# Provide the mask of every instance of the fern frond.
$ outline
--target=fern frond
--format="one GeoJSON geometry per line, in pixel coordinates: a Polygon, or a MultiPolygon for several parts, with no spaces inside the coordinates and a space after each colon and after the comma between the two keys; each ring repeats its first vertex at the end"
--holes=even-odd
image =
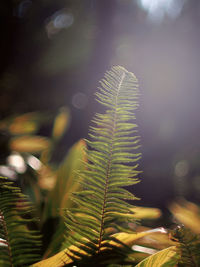
{"type": "Polygon", "coordinates": [[[180,255],[179,266],[188,267],[192,266],[196,267],[200,266],[200,252],[199,254],[200,248],[200,236],[191,232],[192,231],[188,229],[181,225],[178,225],[174,231],[172,232],[171,237],[172,240],[177,242],[177,247],[179,250],[180,255]]]}
{"type": "Polygon", "coordinates": [[[73,195],[73,201],[77,204],[77,208],[67,210],[65,219],[68,230],[70,230],[69,237],[66,237],[65,248],[75,244],[82,248],[82,240],[87,240],[87,246],[91,249],[86,254],[98,254],[104,247],[109,249],[109,241],[110,237],[107,230],[111,227],[117,227],[116,222],[123,217],[124,222],[132,221],[132,205],[128,204],[125,200],[133,200],[137,198],[123,187],[132,185],[138,182],[137,162],[141,157],[141,153],[138,152],[140,138],[138,135],[137,126],[134,122],[135,118],[135,111],[138,106],[139,91],[136,77],[122,67],[116,66],[106,73],[104,79],[100,82],[101,86],[96,94],[98,102],[108,108],[104,114],[96,114],[93,120],[94,125],[90,129],[90,140],[86,140],[89,147],[87,153],[88,163],[85,163],[87,169],[81,173],[80,176],[84,190],[73,195]],[[76,231],[76,236],[72,234],[76,231]]]}
{"type": "Polygon", "coordinates": [[[40,258],[40,238],[37,231],[29,230],[28,231],[27,224],[34,221],[30,218],[30,213],[32,210],[28,202],[26,197],[22,194],[19,188],[14,186],[12,182],[10,182],[5,178],[0,177],[0,266],[18,267],[29,266],[40,258]]]}

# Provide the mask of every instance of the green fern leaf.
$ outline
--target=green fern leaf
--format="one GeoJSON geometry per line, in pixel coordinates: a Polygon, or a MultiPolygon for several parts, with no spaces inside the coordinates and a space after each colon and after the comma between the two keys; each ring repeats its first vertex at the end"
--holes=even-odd
{"type": "Polygon", "coordinates": [[[173,230],[171,234],[171,238],[172,240],[177,242],[177,248],[179,251],[180,257],[181,255],[179,262],[179,266],[188,267],[192,266],[196,267],[200,266],[200,252],[199,254],[200,248],[200,236],[194,233],[189,229],[186,228],[182,225],[178,225],[175,230],[173,230]]]}
{"type": "Polygon", "coordinates": [[[28,230],[27,224],[33,221],[30,216],[30,213],[32,210],[25,196],[21,192],[19,188],[13,186],[13,183],[9,181],[5,178],[0,177],[0,266],[9,267],[20,267],[29,266],[40,258],[40,245],[41,247],[40,237],[37,232],[38,231],[28,230]]]}
{"type": "MultiPolygon", "coordinates": [[[[135,118],[135,111],[138,106],[139,91],[136,77],[122,67],[116,66],[106,73],[104,79],[100,82],[101,86],[98,93],[96,93],[97,101],[107,108],[105,114],[96,114],[93,120],[94,125],[90,129],[90,140],[86,140],[88,147],[87,153],[88,163],[86,163],[86,170],[81,173],[80,176],[84,190],[73,195],[73,201],[77,204],[77,208],[66,211],[66,227],[71,231],[64,244],[63,248],[69,247],[74,244],[83,249],[84,245],[81,240],[87,240],[87,246],[90,247],[90,254],[97,254],[106,248],[110,249],[108,229],[112,226],[117,227],[116,223],[123,215],[123,220],[127,222],[133,220],[131,207],[133,206],[125,202],[126,199],[133,200],[137,198],[122,187],[136,184],[138,181],[137,161],[141,158],[141,153],[138,153],[139,143],[140,139],[137,130],[137,126],[134,122],[135,118]],[[76,231],[76,236],[72,234],[76,231]],[[77,214],[76,209],[80,211],[77,214]],[[77,243],[77,234],[79,241],[77,243]]],[[[75,257],[80,258],[80,255],[74,255],[75,257]]]]}

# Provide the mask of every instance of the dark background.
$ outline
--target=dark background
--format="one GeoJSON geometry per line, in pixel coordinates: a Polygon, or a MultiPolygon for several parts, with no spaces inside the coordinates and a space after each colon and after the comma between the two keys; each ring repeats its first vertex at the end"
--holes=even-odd
{"type": "Polygon", "coordinates": [[[141,199],[140,204],[150,206],[163,207],[179,195],[198,203],[200,199],[200,149],[199,132],[200,124],[199,120],[200,78],[200,56],[199,52],[200,42],[199,30],[200,16],[200,0],[171,0],[167,1],[157,0],[32,0],[19,0],[14,1],[4,0],[0,5],[0,106],[1,119],[10,115],[33,111],[52,111],[64,106],[70,107],[71,115],[71,126],[59,145],[56,155],[55,160],[59,161],[74,142],[83,137],[87,137],[89,123],[94,113],[100,110],[94,99],[94,93],[105,71],[114,65],[122,65],[138,77],[141,91],[140,107],[137,113],[137,121],[142,139],[142,148],[143,158],[140,164],[140,168],[143,172],[140,183],[132,189],[141,199]]]}

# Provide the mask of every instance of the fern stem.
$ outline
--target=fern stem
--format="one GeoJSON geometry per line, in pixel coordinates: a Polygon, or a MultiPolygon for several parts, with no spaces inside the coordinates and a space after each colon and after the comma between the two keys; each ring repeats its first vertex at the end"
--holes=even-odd
{"type": "Polygon", "coordinates": [[[100,231],[100,235],[98,245],[98,254],[100,251],[101,245],[103,233],[104,217],[105,213],[105,209],[107,194],[108,186],[108,182],[110,170],[111,159],[112,153],[112,146],[113,146],[111,142],[111,151],[109,157],[110,155],[110,158],[107,166],[106,177],[105,188],[104,193],[104,197],[102,209],[101,218],[100,231]]]}
{"type": "Polygon", "coordinates": [[[6,238],[8,250],[9,257],[10,261],[11,267],[14,267],[12,259],[12,255],[11,248],[9,243],[9,239],[7,227],[4,217],[3,213],[0,209],[0,217],[2,220],[2,224],[3,228],[6,238]]]}
{"type": "Polygon", "coordinates": [[[192,252],[189,247],[189,246],[185,240],[181,240],[182,245],[183,245],[186,250],[188,254],[189,260],[190,258],[190,263],[188,264],[192,264],[190,266],[198,267],[199,266],[196,262],[195,258],[192,252]]]}
{"type": "Polygon", "coordinates": [[[109,159],[107,164],[106,173],[106,177],[105,186],[102,209],[100,227],[100,232],[98,246],[98,254],[100,251],[102,242],[103,234],[104,218],[105,214],[105,210],[107,195],[108,187],[108,183],[110,172],[112,158],[113,150],[113,146],[115,130],[116,126],[117,114],[116,109],[117,111],[117,103],[119,92],[120,89],[122,84],[125,77],[125,73],[123,73],[117,90],[115,101],[114,116],[112,128],[111,137],[110,151],[109,155],[109,159]]]}

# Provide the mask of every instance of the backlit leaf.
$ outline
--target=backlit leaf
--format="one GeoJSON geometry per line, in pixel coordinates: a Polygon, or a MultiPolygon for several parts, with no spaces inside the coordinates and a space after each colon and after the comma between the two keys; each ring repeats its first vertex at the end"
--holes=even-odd
{"type": "MultiPolygon", "coordinates": [[[[69,256],[67,256],[68,253],[71,254],[71,252],[69,252],[69,249],[75,251],[85,254],[85,251],[73,245],[68,249],[66,249],[47,259],[41,261],[33,265],[33,267],[47,267],[52,266],[57,267],[61,267],[65,265],[73,262],[69,256]]],[[[122,233],[117,233],[111,236],[122,242],[130,246],[137,240],[149,234],[148,232],[143,232],[139,233],[132,234],[122,233]]],[[[113,241],[109,241],[109,242],[111,245],[120,246],[120,243],[117,243],[113,241]]],[[[105,246],[104,248],[103,246],[101,250],[105,250],[105,246]]]]}
{"type": "MultiPolygon", "coordinates": [[[[54,187],[48,194],[46,199],[47,199],[44,210],[43,219],[42,221],[44,222],[52,217],[59,217],[62,213],[62,209],[72,206],[72,201],[70,201],[70,194],[77,191],[80,186],[80,180],[76,179],[77,173],[75,172],[83,170],[84,166],[83,162],[85,159],[85,143],[82,139],[75,144],[73,146],[68,153],[63,162],[60,166],[57,172],[55,173],[56,177],[56,183],[54,187]]],[[[52,241],[49,245],[47,250],[45,253],[45,257],[56,253],[61,246],[64,239],[65,225],[61,216],[57,228],[52,241]]]]}
{"type": "Polygon", "coordinates": [[[156,219],[160,218],[162,214],[160,209],[156,208],[142,207],[137,206],[133,208],[130,210],[134,212],[133,217],[137,219],[156,219]]]}
{"type": "Polygon", "coordinates": [[[196,204],[187,201],[183,199],[178,202],[176,202],[172,203],[169,207],[169,209],[177,220],[181,223],[182,223],[187,227],[191,229],[194,233],[199,234],[200,234],[200,209],[196,204]]]}
{"type": "Polygon", "coordinates": [[[23,136],[12,138],[10,142],[10,148],[15,151],[20,152],[38,153],[42,151],[47,149],[50,145],[50,140],[47,138],[40,136],[31,136],[25,135],[27,136],[23,136]]]}
{"type": "Polygon", "coordinates": [[[52,135],[53,138],[57,140],[57,139],[61,138],[69,124],[69,113],[68,109],[64,108],[61,108],[59,113],[55,119],[54,122],[53,130],[52,135]]]}
{"type": "Polygon", "coordinates": [[[34,134],[38,129],[39,124],[40,126],[41,120],[41,114],[37,112],[29,112],[31,113],[27,113],[13,117],[4,119],[4,120],[0,122],[0,129],[7,130],[11,133],[11,135],[31,134],[34,134]]]}
{"type": "Polygon", "coordinates": [[[179,257],[177,250],[175,246],[170,246],[172,247],[167,248],[156,253],[148,257],[135,266],[137,267],[173,267],[177,264],[179,257]]]}
{"type": "Polygon", "coordinates": [[[56,174],[57,178],[55,186],[52,191],[50,191],[47,197],[47,203],[45,209],[45,218],[58,216],[60,210],[63,208],[69,207],[70,203],[69,199],[70,195],[70,193],[75,192],[80,186],[80,185],[75,178],[77,175],[76,171],[80,171],[84,168],[83,164],[83,160],[85,159],[84,147],[85,149],[85,143],[82,139],[75,144],[71,148],[63,162],[60,166],[56,174]]]}
{"type": "MultiPolygon", "coordinates": [[[[136,221],[131,210],[133,206],[125,201],[138,199],[130,192],[123,187],[138,183],[137,174],[138,176],[137,163],[142,154],[138,151],[138,140],[135,144],[136,138],[137,126],[134,122],[135,116],[135,110],[138,106],[138,101],[139,93],[137,79],[134,74],[119,66],[114,66],[105,75],[101,82],[101,87],[96,94],[98,102],[107,107],[103,114],[96,113],[92,121],[95,126],[91,128],[90,139],[86,141],[88,146],[87,153],[88,162],[85,164],[86,170],[83,170],[80,174],[82,181],[83,190],[78,194],[73,195],[73,200],[77,208],[87,215],[93,215],[93,223],[84,220],[80,223],[80,218],[73,208],[66,210],[65,219],[68,230],[64,244],[65,247],[69,247],[75,243],[77,247],[81,247],[81,243],[73,238],[73,232],[78,230],[81,242],[85,237],[96,246],[93,249],[93,254],[98,254],[102,248],[108,246],[107,249],[111,248],[112,243],[106,242],[111,236],[108,230],[112,227],[118,229],[122,221],[126,223],[136,221]],[[122,137],[125,143],[121,143],[119,137],[122,137]],[[67,235],[72,236],[70,239],[67,235]]],[[[130,231],[121,225],[120,232],[130,231]]]]}
{"type": "Polygon", "coordinates": [[[66,265],[64,264],[68,264],[73,262],[72,261],[67,254],[67,250],[68,249],[64,250],[49,258],[41,261],[33,265],[33,267],[51,267],[49,266],[56,267],[61,267],[66,265]]]}

